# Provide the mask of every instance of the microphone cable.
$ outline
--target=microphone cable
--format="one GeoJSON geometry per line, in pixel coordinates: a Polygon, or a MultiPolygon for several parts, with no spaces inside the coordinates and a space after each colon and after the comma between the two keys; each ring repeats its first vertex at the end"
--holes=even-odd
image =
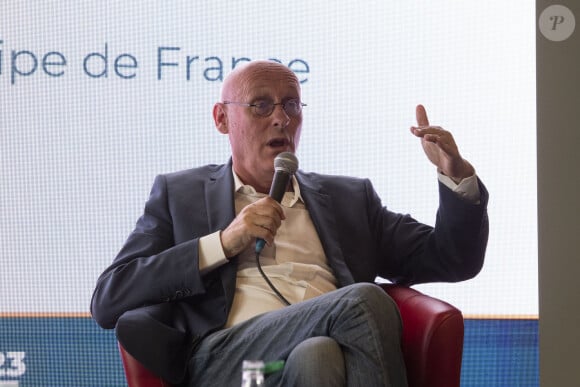
{"type": "Polygon", "coordinates": [[[260,263],[260,252],[256,250],[256,254],[255,254],[257,266],[260,273],[264,279],[271,289],[277,296],[286,306],[290,306],[291,304],[278,290],[271,282],[263,270],[260,263]]]}

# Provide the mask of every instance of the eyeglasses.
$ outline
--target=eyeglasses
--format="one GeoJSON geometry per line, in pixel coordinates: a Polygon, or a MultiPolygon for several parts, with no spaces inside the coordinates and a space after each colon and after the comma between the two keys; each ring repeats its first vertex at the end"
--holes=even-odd
{"type": "Polygon", "coordinates": [[[270,116],[273,112],[276,105],[281,105],[283,109],[288,116],[295,117],[300,115],[303,106],[308,106],[297,99],[289,99],[279,103],[274,103],[271,101],[260,101],[253,103],[247,103],[227,101],[222,102],[226,105],[230,104],[242,106],[249,107],[253,108],[254,113],[260,116],[265,117],[270,116]]]}

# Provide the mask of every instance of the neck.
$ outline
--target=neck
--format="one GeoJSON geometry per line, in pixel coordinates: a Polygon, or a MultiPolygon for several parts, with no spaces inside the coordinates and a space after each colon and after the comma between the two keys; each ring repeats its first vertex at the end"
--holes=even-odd
{"type": "Polygon", "coordinates": [[[234,169],[236,175],[242,184],[251,186],[259,193],[265,194],[269,194],[270,189],[272,182],[272,176],[269,180],[267,179],[259,179],[254,176],[246,176],[239,173],[234,169]]]}

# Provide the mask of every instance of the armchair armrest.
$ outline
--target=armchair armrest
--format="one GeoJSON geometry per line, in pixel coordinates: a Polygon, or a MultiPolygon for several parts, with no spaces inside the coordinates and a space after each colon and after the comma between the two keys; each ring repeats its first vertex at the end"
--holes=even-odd
{"type": "Polygon", "coordinates": [[[147,369],[125,350],[119,342],[118,344],[119,350],[120,352],[128,387],[171,387],[171,385],[152,373],[147,369]]]}
{"type": "Polygon", "coordinates": [[[457,308],[445,302],[426,295],[414,289],[392,284],[379,284],[394,300],[399,308],[403,323],[403,330],[402,347],[406,365],[409,387],[429,386],[434,387],[459,387],[463,346],[464,330],[463,316],[457,308]]]}

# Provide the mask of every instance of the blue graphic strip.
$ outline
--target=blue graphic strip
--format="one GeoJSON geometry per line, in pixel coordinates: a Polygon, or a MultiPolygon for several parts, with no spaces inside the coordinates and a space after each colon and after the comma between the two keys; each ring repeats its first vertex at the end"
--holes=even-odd
{"type": "MultiPolygon", "coordinates": [[[[0,318],[0,386],[29,387],[125,387],[126,383],[114,333],[100,328],[89,318],[0,318]]],[[[538,356],[538,320],[471,320],[465,320],[465,341],[462,371],[462,387],[539,387],[538,356]]]]}

